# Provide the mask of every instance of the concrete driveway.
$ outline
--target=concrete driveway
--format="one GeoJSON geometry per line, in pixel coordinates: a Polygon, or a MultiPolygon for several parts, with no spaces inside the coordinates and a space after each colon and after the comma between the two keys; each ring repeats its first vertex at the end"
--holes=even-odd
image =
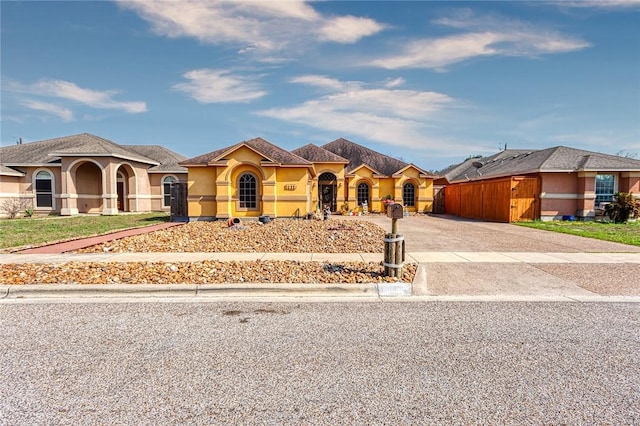
{"type": "MultiPolygon", "coordinates": [[[[418,252],[528,252],[551,253],[562,252],[571,253],[594,252],[640,252],[640,247],[591,239],[570,235],[528,228],[512,224],[477,221],[444,215],[420,215],[406,217],[399,220],[398,229],[405,237],[407,251],[418,252]]],[[[391,228],[391,219],[381,215],[356,217],[374,222],[390,232],[391,228]]]]}
{"type": "MultiPolygon", "coordinates": [[[[617,257],[623,258],[622,253],[640,253],[640,247],[533,229],[510,224],[477,221],[443,215],[437,216],[420,215],[407,217],[400,220],[397,230],[405,236],[407,252],[421,254],[413,258],[420,263],[418,279],[414,283],[413,295],[446,296],[558,296],[579,297],[599,295],[604,296],[640,296],[640,261],[637,255],[629,255],[621,261],[612,263],[609,259],[616,257],[586,255],[582,253],[621,254],[617,257]]],[[[390,232],[392,220],[384,216],[371,215],[357,218],[375,222],[390,232]]]]}

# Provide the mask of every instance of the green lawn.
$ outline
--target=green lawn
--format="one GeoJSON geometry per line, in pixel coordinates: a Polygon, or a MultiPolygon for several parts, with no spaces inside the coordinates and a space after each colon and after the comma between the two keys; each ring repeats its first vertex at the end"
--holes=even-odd
{"type": "Polygon", "coordinates": [[[532,222],[519,222],[517,225],[556,232],[564,233],[602,240],[622,243],[636,246],[640,246],[640,222],[624,224],[620,224],[596,222],[581,222],[559,221],[548,222],[538,221],[532,222]]]}
{"type": "Polygon", "coordinates": [[[0,249],[51,242],[101,234],[120,229],[140,227],[169,221],[169,215],[165,213],[147,213],[145,214],[128,214],[109,216],[86,216],[33,218],[7,219],[0,220],[0,249]]]}

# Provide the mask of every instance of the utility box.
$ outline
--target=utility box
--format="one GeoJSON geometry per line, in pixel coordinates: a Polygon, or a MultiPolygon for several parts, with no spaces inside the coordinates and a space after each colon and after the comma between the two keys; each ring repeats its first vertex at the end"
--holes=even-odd
{"type": "Polygon", "coordinates": [[[402,205],[398,203],[394,203],[387,206],[387,216],[390,218],[395,219],[399,219],[403,218],[404,213],[402,205]]]}

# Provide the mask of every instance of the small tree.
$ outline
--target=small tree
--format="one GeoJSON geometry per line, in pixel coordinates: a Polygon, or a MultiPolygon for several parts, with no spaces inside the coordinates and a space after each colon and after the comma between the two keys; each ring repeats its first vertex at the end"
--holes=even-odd
{"type": "Polygon", "coordinates": [[[626,223],[631,218],[636,218],[640,216],[640,200],[636,200],[632,193],[618,192],[614,194],[614,200],[605,207],[605,212],[614,223],[626,223]]]}
{"type": "Polygon", "coordinates": [[[2,210],[7,214],[10,219],[15,219],[18,213],[32,206],[32,199],[28,198],[20,197],[15,197],[5,200],[2,204],[2,210]]]}

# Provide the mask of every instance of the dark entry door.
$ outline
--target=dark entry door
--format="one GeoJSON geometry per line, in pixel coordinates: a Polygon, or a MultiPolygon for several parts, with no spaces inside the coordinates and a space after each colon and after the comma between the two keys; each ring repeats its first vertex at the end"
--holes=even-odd
{"type": "Polygon", "coordinates": [[[120,211],[124,211],[124,183],[122,182],[117,182],[117,209],[120,211]]]}
{"type": "Polygon", "coordinates": [[[325,172],[320,175],[318,179],[318,184],[319,198],[321,206],[323,210],[328,207],[331,212],[336,212],[337,204],[337,181],[336,177],[333,173],[325,172]]]}
{"type": "Polygon", "coordinates": [[[187,197],[188,195],[186,182],[173,182],[171,185],[171,200],[170,204],[171,210],[171,221],[182,222],[188,222],[189,218],[188,215],[188,204],[187,197]]]}
{"type": "Polygon", "coordinates": [[[333,212],[337,211],[336,210],[336,185],[328,184],[320,184],[320,197],[323,210],[327,207],[333,212]]]}

